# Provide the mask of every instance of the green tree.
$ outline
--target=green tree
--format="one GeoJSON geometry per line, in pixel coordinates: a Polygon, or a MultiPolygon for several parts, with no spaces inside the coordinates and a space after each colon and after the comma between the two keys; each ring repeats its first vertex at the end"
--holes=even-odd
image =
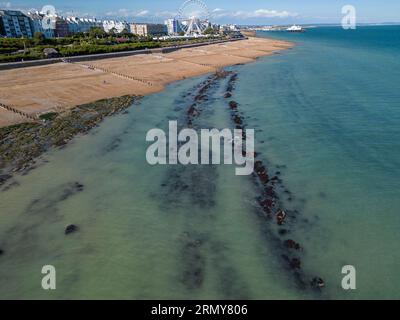
{"type": "Polygon", "coordinates": [[[114,37],[117,35],[117,29],[115,28],[113,28],[108,32],[109,36],[114,37]]]}
{"type": "Polygon", "coordinates": [[[130,38],[130,37],[132,34],[126,29],[125,29],[121,31],[119,35],[122,37],[126,38],[130,38]]]}
{"type": "Polygon", "coordinates": [[[211,35],[215,34],[215,30],[211,27],[208,27],[203,33],[206,35],[211,35]]]}
{"type": "Polygon", "coordinates": [[[45,37],[43,33],[41,32],[35,32],[34,37],[34,44],[36,45],[40,45],[44,44],[45,40],[45,37]]]}
{"type": "Polygon", "coordinates": [[[91,28],[89,32],[89,36],[92,38],[103,38],[105,35],[105,33],[103,29],[99,27],[95,27],[91,28]]]}
{"type": "Polygon", "coordinates": [[[85,38],[85,34],[83,32],[80,32],[73,34],[71,38],[74,39],[78,39],[85,38]]]}

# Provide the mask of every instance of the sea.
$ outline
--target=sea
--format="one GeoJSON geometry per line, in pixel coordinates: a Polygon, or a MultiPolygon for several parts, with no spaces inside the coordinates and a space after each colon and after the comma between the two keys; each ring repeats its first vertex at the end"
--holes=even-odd
{"type": "Polygon", "coordinates": [[[229,67],[237,76],[231,99],[224,98],[228,81],[224,78],[210,86],[194,128],[234,128],[228,101],[236,101],[246,128],[255,130],[255,148],[258,160],[265,164],[270,175],[279,177],[275,187],[279,205],[289,214],[284,226],[286,233],[280,232],[274,218],[263,215],[259,206],[260,188],[254,176],[236,176],[235,165],[150,165],[146,160],[146,133],[155,127],[167,131],[170,120],[184,126],[194,94],[209,75],[188,79],[169,85],[165,91],[145,97],[125,112],[108,118],[86,135],[78,136],[64,148],[52,150],[41,157],[38,167],[25,175],[17,175],[9,188],[0,193],[0,299],[400,299],[400,291],[400,30],[400,26],[364,26],[351,31],[337,27],[308,28],[306,33],[259,32],[257,36],[288,40],[295,43],[294,47],[248,64],[229,67]],[[44,266],[54,266],[56,289],[47,291],[43,288],[44,266]],[[287,252],[301,260],[300,269],[290,267],[287,262],[287,252]],[[281,244],[290,239],[299,244],[301,249],[286,249],[281,244]],[[66,235],[65,229],[70,223],[79,227],[76,232],[66,235]],[[325,286],[317,289],[311,282],[320,277],[325,286]]]}

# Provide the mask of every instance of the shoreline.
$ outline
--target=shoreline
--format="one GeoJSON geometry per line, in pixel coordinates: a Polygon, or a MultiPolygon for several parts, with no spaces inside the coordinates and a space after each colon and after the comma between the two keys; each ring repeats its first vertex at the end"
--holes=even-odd
{"type": "MultiPolygon", "coordinates": [[[[168,84],[191,77],[212,73],[217,73],[225,67],[235,65],[253,62],[259,57],[271,55],[278,51],[294,47],[290,42],[256,38],[251,41],[268,45],[269,50],[265,51],[250,49],[237,49],[227,48],[235,51],[240,50],[241,55],[256,56],[252,58],[246,57],[238,61],[237,56],[230,57],[226,52],[226,48],[212,48],[212,50],[222,51],[218,55],[223,65],[199,63],[193,62],[188,59],[183,59],[182,65],[191,70],[170,70],[170,72],[178,71],[177,74],[157,82],[151,79],[151,71],[147,70],[155,63],[146,63],[138,60],[140,56],[129,57],[128,60],[135,58],[134,61],[123,61],[131,63],[136,62],[135,67],[143,69],[142,78],[146,70],[149,75],[149,80],[126,75],[116,68],[123,58],[103,60],[103,64],[95,62],[77,66],[72,64],[74,68],[85,69],[85,72],[109,73],[109,77],[118,78],[131,84],[128,91],[124,91],[119,95],[109,97],[106,91],[106,97],[102,97],[103,91],[98,92],[101,98],[94,101],[85,101],[80,92],[71,93],[71,98],[84,100],[75,106],[56,109],[51,108],[41,113],[29,113],[21,107],[14,107],[18,101],[19,95],[14,96],[18,97],[13,105],[13,110],[19,112],[16,123],[4,126],[4,112],[12,113],[13,112],[0,107],[0,191],[7,190],[7,181],[11,179],[14,173],[26,174],[34,168],[38,157],[53,147],[63,147],[78,134],[85,134],[92,128],[100,123],[105,117],[122,112],[143,96],[164,90],[168,84]],[[37,117],[37,122],[31,119],[37,117]]],[[[169,64],[176,59],[180,52],[160,55],[158,65],[161,70],[163,64],[169,64]]],[[[215,52],[206,52],[202,49],[199,59],[208,58],[210,63],[215,57],[215,52]]],[[[31,72],[41,68],[52,68],[57,65],[25,68],[31,72]]],[[[69,66],[69,63],[63,63],[62,66],[69,66]]],[[[5,88],[0,86],[0,93],[5,88]]],[[[131,67],[124,65],[125,69],[131,67]]],[[[172,67],[177,67],[175,62],[172,67]]],[[[187,57],[184,52],[182,56],[187,57]]],[[[105,85],[107,80],[103,80],[105,85]]]]}
{"type": "Polygon", "coordinates": [[[278,51],[291,48],[295,45],[285,41],[262,38],[250,38],[245,40],[219,44],[212,44],[194,48],[185,48],[167,53],[156,52],[131,56],[79,62],[69,61],[48,65],[9,70],[0,70],[0,127],[26,122],[50,112],[55,112],[59,113],[83,104],[96,102],[100,100],[128,95],[146,95],[162,91],[169,83],[214,72],[228,66],[253,62],[259,57],[271,55],[278,51]]]}
{"type": "Polygon", "coordinates": [[[32,122],[23,123],[1,128],[0,129],[0,192],[8,190],[12,185],[6,183],[12,178],[15,173],[19,173],[23,175],[27,174],[36,167],[38,158],[52,148],[62,148],[79,134],[85,134],[102,122],[106,117],[121,113],[135,103],[139,103],[141,96],[125,96],[101,100],[91,103],[78,106],[61,114],[48,114],[48,118],[42,123],[32,122]]]}
{"type": "MultiPolygon", "coordinates": [[[[324,280],[309,270],[303,270],[304,248],[300,243],[293,239],[291,232],[296,227],[295,222],[300,212],[286,209],[278,194],[278,189],[284,187],[287,193],[292,194],[283,184],[280,171],[274,171],[272,167],[267,167],[260,158],[260,154],[255,153],[256,162],[254,172],[249,178],[256,191],[254,199],[258,205],[254,208],[254,212],[258,217],[262,225],[266,224],[271,231],[267,239],[273,242],[273,252],[282,269],[289,277],[290,281],[298,290],[302,290],[313,296],[321,296],[325,285],[324,280]]],[[[102,121],[106,116],[118,113],[131,106],[133,102],[138,102],[140,97],[127,96],[119,98],[114,98],[76,107],[60,118],[56,114],[54,119],[50,118],[47,123],[50,127],[46,138],[53,138],[52,133],[61,131],[63,138],[55,134],[53,146],[64,147],[76,134],[85,133],[102,121]],[[82,124],[82,120],[87,115],[100,110],[105,111],[82,124]],[[67,133],[63,130],[76,127],[76,121],[83,125],[75,131],[67,133]]],[[[236,85],[239,75],[238,71],[230,71],[222,70],[211,74],[192,91],[192,99],[186,108],[181,111],[187,126],[195,128],[199,124],[198,120],[206,110],[210,90],[216,84],[227,87],[220,96],[227,111],[232,125],[241,130],[246,129],[246,116],[241,109],[241,103],[236,101],[235,92],[236,85]]],[[[189,288],[198,288],[203,281],[205,271],[200,267],[194,272],[190,264],[185,264],[183,284],[189,288]]],[[[185,253],[189,255],[195,254],[201,262],[204,258],[200,250],[204,244],[189,232],[184,245],[186,249],[185,253]]],[[[80,224],[69,224],[65,230],[65,234],[76,232],[80,228],[80,224]]],[[[72,192],[81,192],[85,186],[79,182],[71,183],[72,192]]],[[[22,174],[28,173],[32,168],[22,167],[22,174]]],[[[176,187],[176,183],[172,184],[166,182],[164,187],[176,187]]],[[[182,186],[182,192],[191,192],[185,189],[188,187],[182,186]]],[[[183,181],[182,175],[178,175],[178,182],[183,181]]],[[[12,184],[5,188],[12,188],[12,184]]],[[[27,131],[22,128],[22,133],[27,131]]]]}

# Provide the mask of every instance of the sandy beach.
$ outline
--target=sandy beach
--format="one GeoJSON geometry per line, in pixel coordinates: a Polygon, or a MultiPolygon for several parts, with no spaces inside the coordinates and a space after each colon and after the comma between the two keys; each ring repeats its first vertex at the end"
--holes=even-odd
{"type": "MultiPolygon", "coordinates": [[[[270,55],[277,51],[289,48],[293,45],[287,42],[268,39],[250,38],[245,40],[205,46],[197,48],[187,48],[164,54],[149,54],[76,63],[59,63],[51,65],[0,71],[0,103],[11,107],[33,117],[50,112],[61,112],[78,105],[92,102],[102,99],[127,95],[146,95],[163,90],[167,84],[187,78],[209,73],[221,68],[237,64],[249,63],[262,56],[270,55]]],[[[0,127],[32,120],[24,116],[0,107],[0,127]]]]}

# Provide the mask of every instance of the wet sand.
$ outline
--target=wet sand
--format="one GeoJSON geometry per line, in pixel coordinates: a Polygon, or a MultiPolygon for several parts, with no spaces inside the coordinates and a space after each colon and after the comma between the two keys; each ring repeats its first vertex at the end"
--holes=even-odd
{"type": "MultiPolygon", "coordinates": [[[[209,73],[227,66],[252,62],[259,57],[273,54],[274,52],[292,47],[291,43],[283,41],[268,39],[250,38],[245,40],[180,50],[165,54],[148,54],[119,58],[99,60],[79,63],[65,63],[20,69],[0,71],[0,103],[14,108],[35,117],[48,112],[62,112],[78,105],[93,102],[98,100],[126,95],[146,95],[161,91],[169,83],[187,78],[209,73]]],[[[0,127],[23,122],[27,122],[31,120],[0,107],[0,127]]]]}

